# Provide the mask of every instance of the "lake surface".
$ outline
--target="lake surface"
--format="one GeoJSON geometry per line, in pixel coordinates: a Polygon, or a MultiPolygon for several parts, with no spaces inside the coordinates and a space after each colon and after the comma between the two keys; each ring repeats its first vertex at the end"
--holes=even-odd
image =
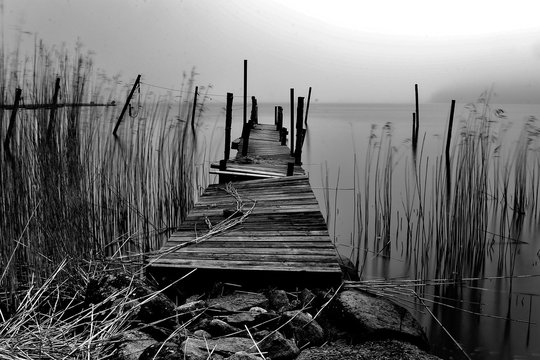
{"type": "MultiPolygon", "coordinates": [[[[414,105],[392,104],[328,104],[312,103],[309,110],[308,128],[303,151],[303,164],[328,223],[330,234],[340,254],[360,261],[362,280],[373,280],[373,285],[388,284],[381,288],[390,289],[395,299],[411,310],[424,326],[436,353],[448,358],[466,358],[426,308],[424,303],[473,359],[503,359],[540,358],[540,291],[540,221],[537,207],[538,197],[534,196],[536,176],[540,163],[538,139],[529,138],[525,174],[530,177],[527,183],[527,206],[518,220],[502,210],[486,210],[486,224],[478,224],[479,231],[485,233],[487,248],[477,252],[474,261],[454,264],[455,272],[443,272],[441,258],[437,254],[438,245],[426,235],[418,242],[418,218],[422,216],[422,227],[436,230],[439,215],[427,213],[438,204],[431,185],[444,147],[451,104],[422,104],[420,108],[419,148],[416,161],[421,185],[414,185],[415,163],[412,156],[411,129],[414,105]],[[413,230],[407,231],[407,214],[412,218],[413,230]],[[390,221],[381,223],[379,213],[384,213],[390,221]],[[423,195],[423,204],[420,208],[414,199],[423,195]],[[418,280],[413,288],[407,280],[418,280]],[[436,282],[443,275],[450,278],[436,282]],[[418,194],[418,186],[424,189],[418,194]]],[[[514,170],[516,151],[523,126],[531,116],[540,116],[540,105],[492,104],[489,109],[495,131],[490,169],[507,168],[507,187],[512,190],[517,180],[514,170]]],[[[205,156],[200,169],[206,169],[209,162],[223,158],[224,105],[211,101],[200,125],[203,135],[198,144],[205,156]]],[[[453,165],[459,150],[459,134],[464,132],[461,120],[468,118],[471,107],[457,103],[452,142],[453,165]]],[[[259,122],[273,123],[274,105],[284,105],[284,126],[289,127],[289,104],[259,104],[259,122]]],[[[241,133],[241,107],[234,105],[233,138],[241,133]]],[[[488,175],[488,192],[500,187],[488,175]]],[[[468,219],[452,219],[451,223],[460,228],[468,219]]],[[[513,191],[508,200],[513,201],[513,191]]]]}

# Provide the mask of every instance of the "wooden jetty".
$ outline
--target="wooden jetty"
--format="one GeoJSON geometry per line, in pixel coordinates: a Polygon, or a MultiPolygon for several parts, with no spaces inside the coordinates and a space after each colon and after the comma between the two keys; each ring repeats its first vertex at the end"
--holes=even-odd
{"type": "MultiPolygon", "coordinates": [[[[316,199],[298,157],[305,132],[298,127],[302,136],[297,138],[296,152],[292,153],[289,147],[285,145],[287,132],[283,127],[276,108],[276,119],[274,124],[259,124],[252,120],[244,125],[241,138],[232,142],[232,148],[238,150],[235,158],[229,160],[230,136],[226,132],[225,159],[218,164],[213,164],[211,173],[219,174],[219,184],[210,185],[205,191],[180,227],[173,233],[157,254],[148,259],[150,271],[162,276],[171,276],[171,271],[189,271],[195,268],[213,280],[220,279],[234,282],[252,279],[257,282],[311,284],[320,286],[340,283],[342,274],[335,249],[329,237],[327,227],[316,199]]],[[[228,113],[226,128],[230,132],[230,117],[228,113]]]]}

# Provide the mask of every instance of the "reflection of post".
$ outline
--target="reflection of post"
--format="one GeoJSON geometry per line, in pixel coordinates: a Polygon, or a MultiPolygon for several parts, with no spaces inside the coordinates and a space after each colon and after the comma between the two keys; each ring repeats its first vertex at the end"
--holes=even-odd
{"type": "Polygon", "coordinates": [[[231,139],[231,134],[232,114],[233,94],[231,93],[227,93],[226,117],[225,132],[225,144],[224,159],[225,161],[229,160],[231,143],[230,145],[231,139]]]}
{"type": "Polygon", "coordinates": [[[139,84],[141,76],[142,75],[138,75],[134,84],[127,98],[123,108],[115,126],[113,131],[113,135],[116,135],[117,130],[128,107],[135,90],[139,84]]]}
{"type": "Polygon", "coordinates": [[[60,85],[60,80],[59,76],[56,80],[55,85],[53,97],[52,101],[52,105],[50,113],[50,117],[48,126],[47,131],[47,141],[49,141],[52,135],[52,132],[54,128],[55,122],[55,115],[57,107],[58,91],[59,93],[60,85]]]}
{"type": "Polygon", "coordinates": [[[290,151],[291,149],[290,155],[294,157],[294,125],[295,127],[294,118],[294,90],[292,87],[290,90],[290,109],[291,107],[290,114],[290,151]]]}
{"type": "Polygon", "coordinates": [[[295,162],[296,165],[301,165],[302,146],[303,128],[303,119],[304,97],[298,97],[297,111],[296,128],[296,139],[295,162]]]}
{"type": "Polygon", "coordinates": [[[20,100],[22,91],[20,88],[17,88],[15,94],[15,99],[11,115],[9,124],[4,142],[4,148],[7,153],[11,152],[9,148],[10,144],[10,139],[13,133],[16,119],[16,115],[18,110],[20,100]]]}

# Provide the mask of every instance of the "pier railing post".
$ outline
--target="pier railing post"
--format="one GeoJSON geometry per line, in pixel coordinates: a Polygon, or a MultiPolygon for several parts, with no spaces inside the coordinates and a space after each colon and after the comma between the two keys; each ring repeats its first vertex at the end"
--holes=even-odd
{"type": "Polygon", "coordinates": [[[226,117],[225,126],[225,142],[224,159],[225,161],[229,160],[231,144],[231,134],[232,116],[233,94],[231,93],[227,93],[226,117]]]}
{"type": "MultiPolygon", "coordinates": [[[[303,128],[303,119],[304,97],[298,97],[297,111],[296,128],[296,139],[295,162],[296,165],[301,165],[302,146],[303,128]]],[[[291,138],[291,143],[293,140],[291,138]]]]}
{"type": "Polygon", "coordinates": [[[287,176],[292,176],[294,173],[294,168],[295,164],[294,162],[291,162],[287,163],[287,176]]]}

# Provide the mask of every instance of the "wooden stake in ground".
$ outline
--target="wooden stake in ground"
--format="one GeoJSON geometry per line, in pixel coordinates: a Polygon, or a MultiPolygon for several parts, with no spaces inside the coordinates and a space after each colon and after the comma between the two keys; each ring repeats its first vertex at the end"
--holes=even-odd
{"type": "Polygon", "coordinates": [[[128,107],[132,97],[136,89],[140,82],[141,75],[139,74],[137,77],[135,82],[127,98],[123,108],[113,131],[113,135],[117,136],[116,135],[117,130],[128,107]]]}

